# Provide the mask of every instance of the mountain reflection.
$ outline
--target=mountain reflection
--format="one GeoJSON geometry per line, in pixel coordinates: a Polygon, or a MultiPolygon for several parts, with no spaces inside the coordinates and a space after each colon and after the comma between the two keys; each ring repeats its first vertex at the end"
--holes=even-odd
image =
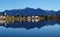
{"type": "Polygon", "coordinates": [[[60,24],[60,21],[48,21],[36,22],[19,22],[17,21],[13,22],[9,22],[4,20],[0,20],[0,26],[3,26],[7,28],[21,28],[30,29],[35,28],[35,27],[40,29],[42,27],[50,25],[59,24],[60,24]]]}

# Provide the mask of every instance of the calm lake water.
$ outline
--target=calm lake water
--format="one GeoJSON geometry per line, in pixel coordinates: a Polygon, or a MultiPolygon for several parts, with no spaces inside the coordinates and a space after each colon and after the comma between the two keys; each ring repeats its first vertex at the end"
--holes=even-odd
{"type": "Polygon", "coordinates": [[[44,23],[41,22],[39,23],[14,23],[10,24],[12,23],[8,24],[7,25],[7,26],[2,25],[4,26],[0,26],[0,37],[59,37],[60,35],[60,24],[59,24],[55,22],[42,22],[44,23]],[[13,24],[14,26],[12,26],[13,24]],[[20,24],[20,28],[19,26],[20,24]],[[52,23],[52,24],[51,25],[51,23],[52,23]],[[55,25],[55,23],[56,23],[56,24],[55,25]],[[17,26],[15,26],[15,25],[16,25],[17,26]]]}

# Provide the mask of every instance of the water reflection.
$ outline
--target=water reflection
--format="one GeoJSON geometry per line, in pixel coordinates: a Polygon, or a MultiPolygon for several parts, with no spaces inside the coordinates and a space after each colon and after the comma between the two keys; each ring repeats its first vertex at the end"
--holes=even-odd
{"type": "Polygon", "coordinates": [[[0,37],[56,37],[60,36],[59,33],[60,35],[60,27],[59,24],[60,26],[60,21],[47,21],[35,22],[19,22],[17,21],[11,22],[3,20],[3,22],[1,19],[0,24],[0,37]]]}
{"type": "Polygon", "coordinates": [[[4,20],[0,20],[0,26],[3,26],[7,28],[24,28],[28,30],[29,29],[35,28],[35,27],[39,29],[42,27],[50,25],[59,24],[60,24],[60,21],[47,21],[35,22],[21,22],[15,21],[13,22],[12,20],[12,22],[4,20]]]}
{"type": "Polygon", "coordinates": [[[35,28],[33,29],[27,30],[24,28],[10,28],[0,27],[0,36],[7,37],[59,37],[60,35],[59,36],[60,32],[60,26],[57,24],[56,24],[52,26],[51,25],[49,26],[45,26],[40,29],[35,28]]]}

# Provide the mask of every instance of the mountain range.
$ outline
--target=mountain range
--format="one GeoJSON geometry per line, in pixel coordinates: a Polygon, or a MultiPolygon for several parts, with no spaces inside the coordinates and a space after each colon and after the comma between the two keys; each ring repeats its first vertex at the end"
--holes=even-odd
{"type": "Polygon", "coordinates": [[[45,15],[56,14],[60,14],[60,9],[59,11],[49,10],[45,10],[38,8],[36,9],[27,7],[24,9],[17,9],[7,10],[0,12],[0,13],[4,13],[4,12],[8,15],[16,15],[14,16],[19,15],[29,16],[34,15],[45,15]]]}

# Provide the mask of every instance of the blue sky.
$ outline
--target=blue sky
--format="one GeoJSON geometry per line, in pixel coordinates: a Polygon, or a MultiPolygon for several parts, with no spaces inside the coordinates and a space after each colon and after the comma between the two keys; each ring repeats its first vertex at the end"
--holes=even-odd
{"type": "Polygon", "coordinates": [[[0,11],[3,11],[9,9],[7,10],[14,9],[22,9],[27,7],[36,8],[40,8],[46,10],[60,10],[60,0],[0,0],[0,11]]]}

